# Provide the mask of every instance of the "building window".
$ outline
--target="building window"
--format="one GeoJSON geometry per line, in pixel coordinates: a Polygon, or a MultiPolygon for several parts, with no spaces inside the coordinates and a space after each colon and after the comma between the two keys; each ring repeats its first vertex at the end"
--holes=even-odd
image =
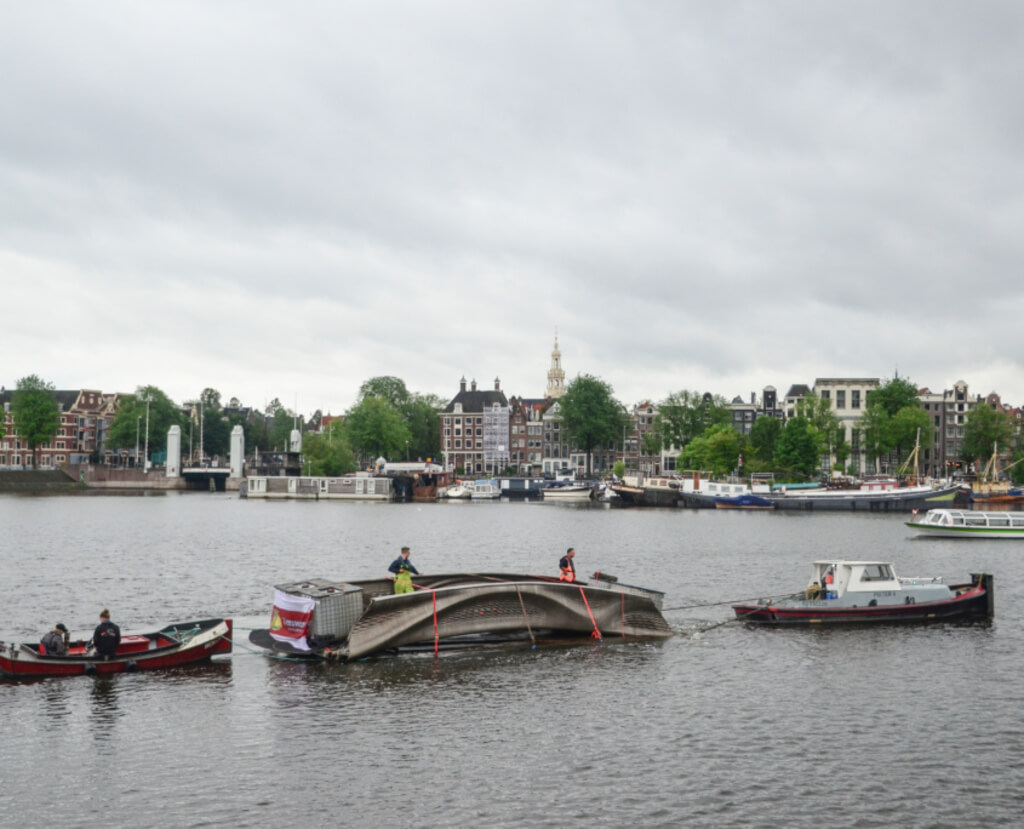
{"type": "Polygon", "coordinates": [[[845,390],[837,390],[836,395],[836,409],[846,409],[846,394],[845,390]]]}
{"type": "Polygon", "coordinates": [[[860,390],[851,390],[851,409],[861,409],[861,394],[860,390]]]}
{"type": "Polygon", "coordinates": [[[831,391],[826,389],[821,391],[821,399],[826,400],[830,400],[831,396],[831,391]]]}

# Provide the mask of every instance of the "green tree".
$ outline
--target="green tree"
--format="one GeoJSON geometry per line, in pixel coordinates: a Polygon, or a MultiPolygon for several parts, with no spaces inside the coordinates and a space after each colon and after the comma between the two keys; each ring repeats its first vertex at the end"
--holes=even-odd
{"type": "Polygon", "coordinates": [[[731,420],[731,413],[724,398],[707,394],[703,395],[696,391],[682,390],[671,394],[659,404],[653,431],[660,437],[663,446],[682,449],[693,439],[702,435],[706,430],[715,425],[728,425],[731,420]]]}
{"type": "Polygon", "coordinates": [[[204,457],[227,456],[230,450],[230,436],[232,424],[220,409],[204,409],[201,433],[204,457]]]}
{"type": "Polygon", "coordinates": [[[404,404],[410,400],[411,396],[403,380],[392,376],[379,376],[366,380],[360,387],[357,399],[357,404],[370,397],[377,397],[385,399],[397,410],[401,411],[404,404]]]}
{"type": "Polygon", "coordinates": [[[158,387],[150,385],[137,388],[135,393],[122,398],[119,409],[109,428],[107,444],[113,449],[135,447],[138,438],[141,453],[146,443],[147,427],[148,423],[148,449],[150,454],[166,451],[167,434],[171,426],[178,425],[187,435],[187,421],[180,408],[158,387]]]}
{"type": "Polygon", "coordinates": [[[805,418],[818,436],[822,454],[830,453],[829,462],[833,454],[841,464],[851,451],[845,440],[845,429],[842,423],[831,407],[831,400],[809,393],[796,402],[796,414],[805,418]]]}
{"type": "Polygon", "coordinates": [[[866,401],[868,408],[879,407],[892,417],[900,410],[909,407],[919,407],[918,389],[909,379],[896,376],[893,379],[868,392],[866,401]]]}
{"type": "Polygon", "coordinates": [[[614,397],[612,386],[591,375],[580,375],[567,386],[564,394],[558,401],[562,432],[569,442],[585,452],[587,460],[586,475],[590,475],[591,452],[599,446],[612,445],[621,437],[624,425],[628,422],[624,408],[614,397]]]}
{"type": "Polygon", "coordinates": [[[866,410],[859,423],[863,433],[866,452],[870,459],[875,460],[888,457],[895,463],[905,460],[919,439],[922,448],[930,447],[932,434],[931,422],[927,412],[921,407],[915,386],[908,379],[896,377],[880,387],[868,393],[866,410]]]}
{"type": "Polygon", "coordinates": [[[831,407],[830,400],[809,393],[796,402],[796,413],[800,416],[805,417],[813,428],[818,431],[826,449],[830,447],[834,451],[845,443],[845,430],[840,420],[831,407]]]}
{"type": "Polygon", "coordinates": [[[200,394],[199,400],[203,405],[205,409],[221,410],[221,402],[221,396],[220,392],[214,389],[207,387],[200,394]]]}
{"type": "Polygon", "coordinates": [[[961,446],[961,459],[969,462],[984,459],[988,461],[994,453],[1001,454],[1012,446],[1016,430],[1015,423],[1011,416],[981,402],[967,414],[964,430],[964,436],[961,446]]]}
{"type": "Polygon", "coordinates": [[[411,435],[409,450],[411,458],[438,458],[440,454],[440,422],[438,409],[428,400],[418,395],[414,395],[402,405],[399,411],[403,414],[411,435]]]}
{"type": "Polygon", "coordinates": [[[776,464],[780,471],[787,475],[802,479],[812,478],[819,465],[822,447],[820,434],[805,417],[795,416],[787,421],[776,444],[776,464]]]}
{"type": "Polygon", "coordinates": [[[267,449],[273,451],[286,452],[291,450],[291,432],[297,428],[297,415],[290,410],[280,406],[275,408],[267,424],[267,449]]]}
{"type": "Polygon", "coordinates": [[[347,412],[343,421],[343,433],[348,444],[357,455],[364,466],[379,457],[394,459],[403,458],[412,440],[412,434],[401,413],[384,397],[366,397],[347,412]]]}
{"type": "Polygon", "coordinates": [[[53,385],[41,379],[36,375],[30,375],[19,380],[12,398],[11,409],[14,432],[28,447],[31,452],[33,469],[37,468],[37,458],[39,446],[49,443],[57,434],[60,428],[60,410],[53,385]]]}
{"type": "Polygon", "coordinates": [[[742,437],[731,425],[717,424],[707,429],[702,435],[691,440],[681,453],[679,461],[683,468],[707,470],[717,477],[724,477],[733,473],[737,468],[743,444],[742,437]]]}
{"type": "Polygon", "coordinates": [[[440,432],[439,413],[447,403],[435,395],[423,395],[409,391],[404,381],[395,376],[378,376],[366,380],[360,387],[356,404],[373,397],[381,398],[389,402],[405,421],[411,435],[408,447],[403,446],[401,458],[405,459],[407,453],[410,458],[437,458],[440,454],[440,432]]]}
{"type": "Polygon", "coordinates": [[[221,404],[221,395],[219,391],[208,387],[203,390],[197,399],[185,403],[189,425],[183,428],[183,449],[187,449],[189,443],[193,453],[198,457],[226,456],[230,450],[230,433],[233,423],[224,415],[221,404]]]}
{"type": "Polygon", "coordinates": [[[755,459],[762,465],[766,467],[774,461],[776,444],[783,428],[782,422],[779,418],[768,416],[761,416],[756,418],[750,432],[750,439],[751,449],[755,459]]]}
{"type": "Polygon", "coordinates": [[[1012,456],[1010,463],[1006,468],[1007,473],[1014,484],[1019,485],[1024,484],[1024,449],[1018,442],[1012,456]]]}
{"type": "Polygon", "coordinates": [[[264,413],[254,409],[249,413],[247,417],[239,413],[233,415],[229,418],[243,426],[244,436],[247,453],[272,449],[269,436],[269,427],[268,418],[264,413]]]}
{"type": "Polygon", "coordinates": [[[345,440],[344,431],[338,421],[332,421],[322,433],[311,433],[305,436],[303,442],[303,460],[309,462],[308,473],[313,476],[324,476],[331,477],[343,475],[354,471],[358,468],[352,451],[345,440]]]}

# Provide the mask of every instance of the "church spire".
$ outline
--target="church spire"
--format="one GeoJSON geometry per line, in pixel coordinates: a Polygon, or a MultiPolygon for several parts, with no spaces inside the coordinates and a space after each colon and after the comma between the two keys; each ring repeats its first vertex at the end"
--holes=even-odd
{"type": "Polygon", "coordinates": [[[547,375],[547,383],[546,396],[553,399],[557,399],[563,396],[565,392],[565,373],[561,366],[561,353],[558,346],[558,338],[556,333],[551,358],[551,366],[547,375]]]}

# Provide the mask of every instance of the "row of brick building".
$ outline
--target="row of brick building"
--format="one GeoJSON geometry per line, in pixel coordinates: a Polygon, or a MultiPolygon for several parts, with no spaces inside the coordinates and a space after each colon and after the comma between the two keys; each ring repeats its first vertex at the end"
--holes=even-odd
{"type": "MultiPolygon", "coordinates": [[[[510,467],[523,474],[551,473],[567,467],[578,473],[588,468],[587,457],[566,441],[560,429],[559,400],[565,390],[565,375],[556,336],[545,398],[531,399],[504,395],[496,378],[493,389],[479,390],[475,380],[468,386],[463,376],[459,391],[441,414],[441,447],[444,464],[467,474],[495,474],[510,467]]],[[[868,458],[859,422],[867,406],[868,393],[881,386],[880,378],[824,378],[817,378],[813,385],[793,384],[781,398],[774,386],[765,386],[759,396],[752,392],[747,402],[738,396],[729,403],[734,429],[748,435],[758,417],[769,416],[785,421],[795,415],[798,402],[809,394],[826,400],[843,428],[851,452],[845,464],[853,475],[875,472],[875,464],[868,458]]],[[[971,409],[983,404],[1008,413],[1021,423],[1022,410],[1003,406],[998,394],[972,395],[966,382],[960,380],[952,388],[937,393],[923,387],[917,396],[932,420],[931,447],[921,450],[919,473],[936,478],[948,477],[950,466],[961,459],[965,425],[971,409]]],[[[608,471],[617,460],[623,460],[627,468],[653,475],[674,470],[679,449],[667,446],[657,454],[646,454],[644,436],[653,429],[658,412],[656,404],[645,400],[630,409],[631,425],[626,427],[621,441],[591,454],[589,469],[598,474],[608,471]]],[[[831,468],[835,455],[821,459],[831,468]]]]}
{"type": "MultiPolygon", "coordinates": [[[[66,463],[81,464],[102,458],[105,454],[109,426],[118,411],[122,395],[118,393],[106,394],[99,391],[82,389],[75,391],[58,391],[54,392],[60,411],[60,422],[57,434],[52,440],[38,447],[36,463],[41,468],[56,468],[66,463]]],[[[0,468],[16,469],[32,467],[33,459],[28,444],[17,435],[11,412],[14,391],[0,388],[0,403],[2,407],[5,436],[0,439],[0,468]]]]}
{"type": "MultiPolygon", "coordinates": [[[[544,398],[506,397],[496,377],[492,389],[479,389],[475,380],[461,379],[459,391],[440,414],[440,444],[444,465],[468,475],[495,474],[511,468],[522,474],[553,473],[565,468],[580,472],[589,467],[596,475],[609,471],[617,460],[624,460],[627,467],[652,475],[674,470],[678,450],[670,446],[653,455],[645,452],[644,436],[654,428],[658,406],[646,400],[631,408],[631,424],[625,428],[621,441],[593,453],[589,459],[566,440],[561,429],[559,402],[567,387],[556,336],[544,398]]],[[[769,416],[784,420],[794,415],[798,401],[809,394],[827,400],[845,430],[846,443],[853,449],[846,464],[855,475],[874,471],[862,442],[858,422],[866,407],[868,393],[882,384],[879,378],[818,378],[813,385],[793,384],[781,399],[774,386],[765,386],[760,395],[752,393],[747,401],[737,397],[729,404],[735,429],[748,434],[758,417],[769,416]]],[[[108,459],[107,434],[123,395],[84,390],[54,392],[60,409],[60,427],[55,439],[38,448],[37,461],[41,469],[108,459]]],[[[967,415],[981,403],[1008,412],[1020,422],[1022,410],[1005,408],[997,394],[971,395],[966,382],[960,381],[940,393],[921,388],[918,399],[934,421],[931,447],[921,451],[920,466],[922,474],[945,478],[949,463],[960,459],[967,415]]],[[[0,388],[6,435],[0,439],[0,468],[26,468],[33,463],[28,445],[17,435],[10,412],[14,392],[0,388]]]]}

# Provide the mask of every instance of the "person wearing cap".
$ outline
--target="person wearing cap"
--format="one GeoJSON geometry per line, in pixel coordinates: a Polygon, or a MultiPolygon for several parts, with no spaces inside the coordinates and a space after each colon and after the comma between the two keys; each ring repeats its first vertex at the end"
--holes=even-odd
{"type": "Polygon", "coordinates": [[[62,623],[57,623],[53,629],[45,634],[40,641],[42,647],[41,651],[48,655],[61,656],[67,653],[69,635],[66,626],[62,623]]]}
{"type": "Polygon", "coordinates": [[[121,635],[119,627],[110,620],[110,613],[108,609],[103,609],[100,614],[100,623],[95,629],[92,640],[92,646],[99,655],[106,657],[111,657],[115,654],[120,643],[121,635]]]}
{"type": "Polygon", "coordinates": [[[573,560],[575,553],[574,547],[569,547],[565,555],[560,559],[559,564],[560,572],[559,581],[576,582],[576,577],[573,560]]]}
{"type": "Polygon", "coordinates": [[[411,552],[409,547],[405,546],[401,548],[400,556],[393,561],[389,567],[389,572],[394,574],[394,591],[396,594],[403,593],[410,593],[414,591],[411,579],[413,574],[419,575],[419,571],[409,560],[411,552]]]}

